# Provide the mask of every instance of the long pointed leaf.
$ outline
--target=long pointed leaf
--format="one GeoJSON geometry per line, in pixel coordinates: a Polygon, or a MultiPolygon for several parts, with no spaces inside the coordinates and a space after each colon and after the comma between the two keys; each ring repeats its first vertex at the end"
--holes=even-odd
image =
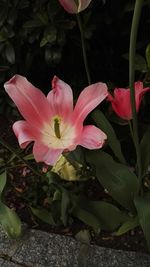
{"type": "Polygon", "coordinates": [[[77,207],[73,209],[72,214],[72,215],[76,217],[82,221],[86,224],[92,227],[96,232],[100,232],[100,223],[98,219],[97,220],[96,216],[89,212],[84,209],[83,209],[78,206],[77,207]]]}
{"type": "Polygon", "coordinates": [[[138,226],[139,225],[139,221],[138,216],[134,216],[136,217],[128,218],[128,219],[127,221],[123,223],[120,227],[114,234],[115,236],[119,236],[122,235],[130,230],[131,230],[138,226]]]}
{"type": "Polygon", "coordinates": [[[7,233],[9,237],[14,238],[16,238],[20,236],[22,232],[21,222],[19,217],[18,216],[12,209],[8,208],[5,204],[1,203],[0,204],[0,223],[4,229],[7,233]]]}
{"type": "Polygon", "coordinates": [[[64,225],[66,226],[67,222],[67,211],[70,201],[68,193],[66,190],[63,190],[62,194],[61,205],[61,219],[64,225]]]}
{"type": "Polygon", "coordinates": [[[110,203],[103,201],[90,201],[87,199],[83,197],[78,197],[77,201],[78,205],[81,208],[94,215],[98,220],[100,224],[100,226],[102,230],[113,231],[117,229],[121,224],[127,220],[127,214],[126,214],[117,208],[117,207],[110,203]],[[110,219],[111,217],[111,221],[110,219]]]}
{"type": "Polygon", "coordinates": [[[134,197],[137,193],[139,188],[139,183],[137,177],[134,173],[130,171],[128,167],[122,164],[115,162],[111,156],[110,155],[99,150],[95,151],[88,151],[87,154],[87,161],[90,163],[95,166],[96,172],[96,176],[99,181],[103,186],[103,187],[107,189],[109,193],[112,197],[113,198],[125,208],[134,212],[135,210],[134,204],[133,199],[134,201],[134,197]]]}
{"type": "Polygon", "coordinates": [[[92,112],[91,116],[99,128],[106,133],[108,139],[108,143],[115,155],[121,163],[126,163],[126,161],[123,155],[121,150],[121,146],[119,140],[118,140],[114,130],[113,129],[113,128],[102,112],[100,110],[96,109],[96,110],[92,112]]]}
{"type": "Polygon", "coordinates": [[[6,184],[7,178],[6,171],[1,174],[0,175],[0,197],[1,199],[1,195],[3,191],[6,184]]]}
{"type": "Polygon", "coordinates": [[[137,209],[139,221],[144,233],[149,249],[150,251],[150,196],[149,198],[143,197],[144,198],[140,197],[136,197],[135,200],[135,204],[137,209]]]}
{"type": "Polygon", "coordinates": [[[42,208],[37,209],[37,208],[30,207],[34,215],[44,222],[51,225],[56,225],[53,218],[52,214],[46,210],[42,208]]]}
{"type": "Polygon", "coordinates": [[[149,126],[143,137],[140,144],[141,152],[142,158],[141,156],[142,170],[142,176],[143,176],[147,173],[148,169],[148,167],[150,164],[150,141],[149,143],[150,137],[150,128],[149,126]]]}

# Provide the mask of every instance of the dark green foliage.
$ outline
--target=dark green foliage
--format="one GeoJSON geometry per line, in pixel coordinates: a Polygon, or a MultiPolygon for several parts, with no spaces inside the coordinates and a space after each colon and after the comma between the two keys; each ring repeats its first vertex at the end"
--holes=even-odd
{"type": "Polygon", "coordinates": [[[16,73],[21,73],[27,76],[33,66],[38,58],[39,64],[47,64],[50,66],[54,66],[60,62],[62,53],[62,49],[65,43],[66,39],[66,31],[74,26],[71,20],[67,20],[64,13],[57,0],[47,1],[38,1],[40,0],[33,1],[23,0],[19,1],[15,0],[2,0],[0,3],[0,65],[2,74],[1,79],[1,83],[9,76],[16,73]]]}
{"type": "MultiPolygon", "coordinates": [[[[16,73],[31,77],[31,81],[35,79],[37,83],[47,85],[51,77],[56,74],[65,79],[71,84],[81,88],[87,84],[82,57],[81,41],[75,15],[71,15],[64,11],[57,0],[30,1],[26,0],[2,0],[0,4],[0,82],[2,83],[16,73]],[[38,77],[38,81],[34,77],[38,77]]],[[[128,54],[130,29],[133,10],[134,5],[134,1],[101,1],[93,0],[89,7],[81,14],[88,57],[89,64],[92,75],[92,82],[101,80],[124,85],[128,85],[128,58],[123,56],[128,54]]],[[[145,1],[139,32],[137,47],[137,52],[139,55],[137,65],[137,74],[138,79],[141,72],[143,76],[143,64],[145,56],[145,49],[148,42],[147,37],[147,30],[149,27],[149,1],[145,1]]]]}

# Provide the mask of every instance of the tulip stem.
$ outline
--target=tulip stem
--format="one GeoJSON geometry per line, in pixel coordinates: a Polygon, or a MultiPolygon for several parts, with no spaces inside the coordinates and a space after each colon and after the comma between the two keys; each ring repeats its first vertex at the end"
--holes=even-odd
{"type": "Polygon", "coordinates": [[[82,49],[83,57],[85,68],[87,78],[89,86],[91,83],[91,79],[89,69],[87,58],[87,55],[85,46],[84,33],[82,25],[82,23],[81,19],[80,14],[77,14],[77,20],[80,32],[81,38],[82,49]]]}
{"type": "Polygon", "coordinates": [[[30,169],[31,169],[32,172],[39,177],[43,176],[41,175],[43,174],[41,174],[32,167],[28,162],[29,161],[27,161],[15,151],[15,149],[13,148],[0,137],[0,144],[3,146],[12,153],[19,159],[30,169]]]}
{"type": "Polygon", "coordinates": [[[132,108],[133,122],[133,132],[134,142],[136,151],[137,159],[138,175],[140,182],[141,180],[141,159],[140,146],[138,132],[137,114],[136,110],[135,93],[134,89],[135,71],[135,60],[136,46],[137,34],[138,28],[141,12],[143,0],[136,0],[135,5],[133,17],[132,22],[130,37],[129,57],[129,82],[131,101],[132,108]]]}
{"type": "Polygon", "coordinates": [[[133,143],[134,142],[134,138],[133,129],[131,121],[128,121],[128,123],[131,135],[132,139],[133,143]]]}

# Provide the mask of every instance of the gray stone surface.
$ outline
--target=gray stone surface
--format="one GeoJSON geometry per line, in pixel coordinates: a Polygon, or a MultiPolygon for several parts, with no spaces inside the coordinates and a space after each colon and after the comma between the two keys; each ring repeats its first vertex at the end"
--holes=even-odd
{"type": "Polygon", "coordinates": [[[52,234],[36,230],[30,230],[22,239],[16,240],[11,240],[5,235],[3,231],[0,231],[0,266],[5,267],[150,267],[150,256],[146,254],[141,254],[133,252],[127,252],[104,248],[96,246],[89,246],[85,244],[78,242],[73,239],[69,237],[52,234]]]}
{"type": "Polygon", "coordinates": [[[2,266],[4,262],[4,260],[2,259],[0,259],[0,266],[2,266]]]}
{"type": "Polygon", "coordinates": [[[0,262],[0,266],[3,267],[25,267],[23,265],[19,265],[16,263],[14,263],[10,261],[3,261],[2,265],[0,262]]]}

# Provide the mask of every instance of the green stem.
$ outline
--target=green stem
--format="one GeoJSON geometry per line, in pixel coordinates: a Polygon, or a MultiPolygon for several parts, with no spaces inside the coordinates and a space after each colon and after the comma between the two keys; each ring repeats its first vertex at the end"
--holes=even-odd
{"type": "Polygon", "coordinates": [[[15,149],[13,148],[0,137],[0,144],[10,151],[12,153],[19,159],[27,166],[29,167],[27,168],[30,168],[32,172],[36,175],[41,177],[43,175],[41,174],[34,169],[28,162],[29,161],[27,161],[15,151],[15,149]]]}
{"type": "Polygon", "coordinates": [[[128,121],[128,123],[131,135],[133,141],[134,143],[134,137],[132,125],[131,121],[128,121]]]}
{"type": "Polygon", "coordinates": [[[141,180],[141,157],[139,140],[138,131],[137,115],[136,110],[135,93],[134,89],[135,71],[135,60],[136,46],[137,34],[140,17],[142,6],[143,0],[136,0],[135,5],[133,17],[132,22],[130,38],[129,57],[129,81],[131,100],[132,109],[133,121],[133,130],[134,140],[136,151],[137,159],[138,175],[140,182],[141,180]]]}
{"type": "Polygon", "coordinates": [[[86,73],[89,86],[91,84],[91,80],[88,64],[86,51],[84,38],[84,34],[82,26],[82,22],[80,16],[80,14],[77,14],[77,20],[80,32],[81,37],[81,41],[82,47],[83,57],[85,68],[86,73]]]}

